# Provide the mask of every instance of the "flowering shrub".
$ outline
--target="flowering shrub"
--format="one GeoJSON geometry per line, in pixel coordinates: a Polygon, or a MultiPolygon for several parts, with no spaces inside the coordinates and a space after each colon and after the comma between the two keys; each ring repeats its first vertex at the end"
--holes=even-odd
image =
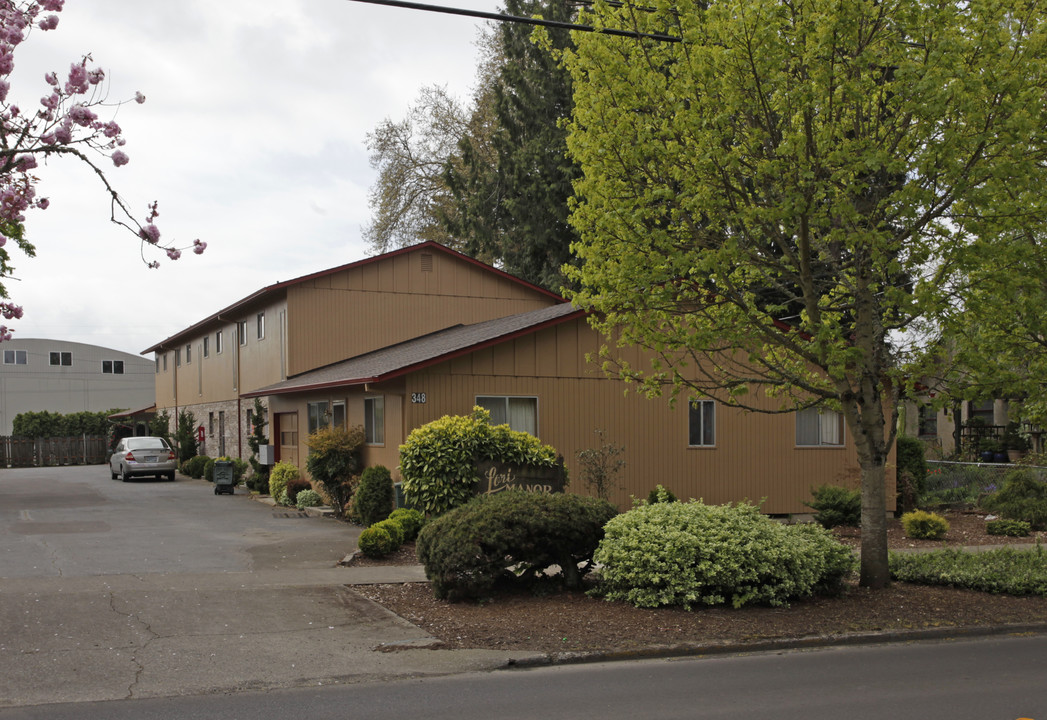
{"type": "MultiPolygon", "coordinates": [[[[36,249],[23,236],[25,213],[30,208],[46,210],[50,200],[37,197],[34,171],[39,165],[38,157],[72,157],[88,165],[102,182],[111,204],[112,219],[138,236],[142,246],[151,245],[165,252],[170,259],[177,259],[181,249],[160,244],[160,231],[153,222],[158,215],[156,203],[151,204],[144,221],[137,220],[109,182],[97,158],[108,158],[116,168],[129,163],[121,128],[115,121],[100,118],[95,110],[109,105],[105,93],[105,72],[98,67],[89,67],[90,55],[72,63],[63,81],[56,71],[45,74],[46,89],[38,107],[24,111],[9,99],[15,52],[34,30],[49,31],[57,28],[65,0],[38,0],[34,2],[8,0],[0,4],[0,137],[3,141],[0,145],[0,278],[10,277],[9,250],[4,249],[9,240],[30,258],[36,249]]],[[[6,302],[0,302],[0,316],[8,320],[22,317],[22,307],[6,302]]],[[[0,324],[0,342],[11,339],[10,329],[0,324]]],[[[201,254],[207,244],[197,240],[191,248],[201,254]]],[[[145,96],[137,92],[133,102],[144,103],[145,96]]],[[[0,298],[7,298],[6,288],[0,283],[0,298]]],[[[159,267],[159,262],[147,262],[149,267],[159,267]]]]}
{"type": "Polygon", "coordinates": [[[709,506],[697,500],[687,503],[661,503],[639,506],[610,520],[593,559],[601,565],[598,593],[612,600],[624,600],[638,607],[714,605],[729,604],[738,607],[749,604],[787,605],[788,600],[836,589],[857,563],[852,551],[834,540],[828,531],[814,524],[784,525],[761,515],[758,508],[749,504],[709,506]]]}
{"type": "Polygon", "coordinates": [[[552,468],[556,463],[556,451],[530,434],[511,430],[508,425],[490,426],[490,412],[476,406],[469,416],[445,416],[413,430],[400,448],[400,467],[402,487],[406,501],[429,515],[439,515],[465,503],[473,497],[477,479],[476,462],[482,460],[496,460],[507,463],[552,468]]]}

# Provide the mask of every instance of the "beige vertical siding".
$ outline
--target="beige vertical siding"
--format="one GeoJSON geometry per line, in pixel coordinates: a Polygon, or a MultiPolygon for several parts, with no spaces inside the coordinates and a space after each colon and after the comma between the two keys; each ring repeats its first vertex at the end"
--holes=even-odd
{"type": "MultiPolygon", "coordinates": [[[[625,447],[626,466],[620,477],[624,485],[612,498],[622,508],[630,506],[632,496],[644,496],[659,483],[684,498],[700,498],[712,503],[747,500],[762,504],[763,511],[774,514],[806,513],[811,488],[826,483],[858,486],[859,470],[853,445],[848,439],[844,447],[796,448],[794,415],[747,412],[717,404],[715,447],[688,447],[688,413],[685,401],[671,407],[666,399],[648,399],[628,390],[624,383],[606,378],[582,360],[585,350],[599,344],[582,320],[540,332],[531,339],[514,341],[499,349],[482,351],[408,376],[404,393],[425,392],[427,401],[425,405],[405,403],[405,428],[416,427],[444,415],[469,413],[478,394],[533,396],[538,398],[540,438],[563,454],[576,492],[584,492],[575,453],[597,445],[596,429],[605,430],[607,441],[625,447]],[[522,369],[539,367],[537,374],[522,369]]],[[[893,499],[893,480],[888,493],[893,499]]]]}
{"type": "Polygon", "coordinates": [[[466,261],[445,254],[417,251],[383,259],[289,287],[287,296],[289,319],[289,375],[293,375],[457,324],[467,324],[537,309],[554,304],[556,300],[548,295],[466,261]],[[430,256],[432,271],[423,270],[422,255],[430,256]]]}

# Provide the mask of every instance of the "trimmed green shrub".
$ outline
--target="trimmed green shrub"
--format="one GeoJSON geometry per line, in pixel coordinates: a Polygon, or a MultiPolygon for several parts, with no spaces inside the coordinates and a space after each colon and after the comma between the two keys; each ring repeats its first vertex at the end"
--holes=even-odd
{"type": "Polygon", "coordinates": [[[203,469],[203,478],[209,482],[213,482],[213,468],[216,458],[207,458],[204,464],[203,469]]]}
{"type": "Polygon", "coordinates": [[[383,557],[395,551],[399,546],[394,540],[387,528],[378,524],[365,529],[361,533],[358,542],[359,549],[369,557],[378,558],[383,557]]]}
{"type": "Polygon", "coordinates": [[[1033,530],[1047,529],[1047,483],[1036,479],[1032,472],[1027,470],[1014,470],[1004,475],[1002,488],[982,499],[981,507],[998,514],[1004,518],[1028,522],[1033,530]]]}
{"type": "Polygon", "coordinates": [[[824,528],[828,529],[839,526],[845,526],[858,527],[861,522],[861,495],[860,491],[832,485],[824,485],[812,490],[813,501],[803,503],[808,507],[815,510],[814,520],[824,528]]]}
{"type": "Polygon", "coordinates": [[[1031,531],[1031,525],[1027,522],[1018,520],[1002,519],[987,521],[986,530],[989,535],[1000,536],[1021,537],[1025,537],[1029,535],[1031,531]]]}
{"type": "Polygon", "coordinates": [[[412,508],[398,508],[389,515],[389,520],[394,520],[400,523],[404,531],[404,542],[412,542],[416,540],[419,533],[425,522],[425,517],[421,512],[412,508]]]}
{"type": "Polygon", "coordinates": [[[275,464],[269,474],[269,494],[275,499],[279,501],[281,493],[286,493],[287,486],[290,481],[300,477],[299,469],[295,465],[288,462],[281,461],[275,464]]]}
{"type": "Polygon", "coordinates": [[[207,463],[211,458],[205,455],[197,455],[183,463],[183,474],[195,479],[201,479],[204,475],[205,467],[207,463]]]}
{"type": "MultiPolygon", "coordinates": [[[[313,488],[307,479],[300,477],[295,477],[288,480],[285,489],[289,503],[294,506],[297,502],[297,497],[299,493],[305,490],[310,490],[313,488]]],[[[324,504],[322,502],[318,504],[324,504]]]]}
{"type": "Polygon", "coordinates": [[[365,440],[364,429],[358,426],[353,428],[341,427],[330,427],[322,428],[308,436],[307,444],[310,450],[307,462],[307,468],[316,489],[326,496],[337,516],[342,517],[356,487],[356,476],[361,464],[361,449],[365,440]]]}
{"type": "Polygon", "coordinates": [[[317,507],[323,505],[323,501],[318,492],[308,488],[297,492],[295,501],[292,501],[289,494],[287,494],[288,503],[293,503],[299,510],[307,507],[317,507]]]}
{"type": "Polygon", "coordinates": [[[642,607],[714,605],[729,604],[737,608],[749,604],[785,605],[791,599],[839,590],[845,577],[853,571],[857,560],[849,548],[835,541],[829,531],[815,524],[785,525],[762,515],[757,507],[746,503],[710,506],[696,500],[686,503],[658,503],[635,508],[610,520],[593,559],[600,564],[600,582],[594,593],[642,607]]]}
{"type": "Polygon", "coordinates": [[[214,481],[213,474],[215,461],[224,461],[231,462],[233,467],[233,484],[236,485],[240,483],[248,467],[247,462],[237,458],[231,458],[227,456],[222,456],[215,458],[207,458],[203,467],[203,478],[210,482],[214,481]]]}
{"type": "Polygon", "coordinates": [[[603,535],[603,527],[618,511],[606,500],[574,495],[529,493],[516,490],[481,496],[428,522],[417,537],[417,553],[436,596],[454,601],[486,596],[500,583],[529,586],[546,578],[545,571],[553,565],[559,566],[560,574],[547,578],[572,589],[580,589],[583,576],[591,569],[593,553],[603,535]]]}
{"type": "Polygon", "coordinates": [[[1005,547],[998,549],[975,553],[957,549],[946,549],[923,553],[889,553],[889,564],[892,578],[901,581],[932,585],[943,585],[994,593],[1047,596],[1047,554],[1040,548],[1025,550],[1005,547]]]}
{"type": "Polygon", "coordinates": [[[393,483],[389,469],[381,465],[365,468],[360,478],[360,482],[354,498],[354,510],[361,523],[366,526],[372,525],[388,518],[392,509],[394,493],[393,483]]]}
{"type": "Polygon", "coordinates": [[[903,528],[908,538],[936,540],[944,538],[949,529],[949,523],[945,518],[936,514],[920,510],[916,510],[902,515],[900,519],[903,528]]]}
{"type": "Polygon", "coordinates": [[[655,504],[661,502],[678,502],[678,499],[673,492],[659,484],[649,492],[647,499],[647,504],[655,504]]]}
{"type": "Polygon", "coordinates": [[[374,524],[384,528],[389,533],[395,544],[397,549],[405,542],[405,532],[403,526],[396,520],[386,519],[374,524]]]}
{"type": "Polygon", "coordinates": [[[483,460],[494,460],[506,463],[554,468],[557,461],[556,451],[528,433],[513,431],[507,425],[491,426],[489,411],[475,406],[469,416],[445,416],[413,430],[400,448],[400,468],[403,492],[408,503],[429,515],[440,515],[469,501],[475,495],[474,487],[477,480],[476,463],[483,460]]]}

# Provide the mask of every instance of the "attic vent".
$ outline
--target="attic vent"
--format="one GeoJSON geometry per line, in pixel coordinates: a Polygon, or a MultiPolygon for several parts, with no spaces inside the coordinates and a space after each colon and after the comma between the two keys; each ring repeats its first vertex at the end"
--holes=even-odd
{"type": "Polygon", "coordinates": [[[422,253],[420,256],[420,267],[422,272],[433,272],[433,255],[430,253],[422,253]]]}

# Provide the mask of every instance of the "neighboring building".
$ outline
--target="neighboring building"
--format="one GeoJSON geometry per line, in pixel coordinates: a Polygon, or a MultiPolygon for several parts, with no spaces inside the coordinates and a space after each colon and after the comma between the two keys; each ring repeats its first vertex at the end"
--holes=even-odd
{"type": "MultiPolygon", "coordinates": [[[[209,437],[220,436],[204,453],[247,456],[248,414],[257,396],[266,406],[277,457],[304,467],[307,434],[321,425],[346,423],[365,427],[364,464],[388,466],[396,476],[398,448],[412,429],[447,414],[468,414],[475,404],[491,409],[492,419],[532,433],[563,454],[575,491],[584,492],[575,453],[599,444],[595,431],[602,430],[607,441],[625,447],[622,487],[612,499],[622,508],[660,483],[679,495],[716,503],[749,499],[773,514],[805,513],[812,487],[827,483],[856,485],[858,478],[857,456],[838,413],[814,410],[785,414],[748,413],[706,400],[694,405],[644,399],[585,359],[599,350],[602,339],[588,325],[584,314],[550,293],[434,243],[426,243],[264,289],[155,346],[158,409],[190,409],[209,437]],[[215,353],[216,332],[238,340],[215,353]]],[[[889,507],[893,508],[893,472],[889,472],[889,507]]]]}
{"type": "Polygon", "coordinates": [[[21,413],[45,411],[67,414],[79,412],[103,412],[108,410],[139,408],[151,405],[154,401],[155,383],[152,362],[139,356],[94,345],[59,340],[15,338],[0,345],[0,435],[11,435],[14,417],[21,413]]]}
{"type": "MultiPolygon", "coordinates": [[[[953,459],[959,457],[973,458],[977,453],[978,441],[985,437],[1002,440],[1012,419],[1010,401],[1003,398],[977,401],[961,400],[946,408],[936,410],[929,402],[921,405],[907,399],[903,405],[901,430],[904,434],[918,438],[926,444],[929,459],[953,459]]],[[[1043,430],[1023,424],[1022,429],[1028,437],[1034,451],[1043,452],[1043,430]]]]}

